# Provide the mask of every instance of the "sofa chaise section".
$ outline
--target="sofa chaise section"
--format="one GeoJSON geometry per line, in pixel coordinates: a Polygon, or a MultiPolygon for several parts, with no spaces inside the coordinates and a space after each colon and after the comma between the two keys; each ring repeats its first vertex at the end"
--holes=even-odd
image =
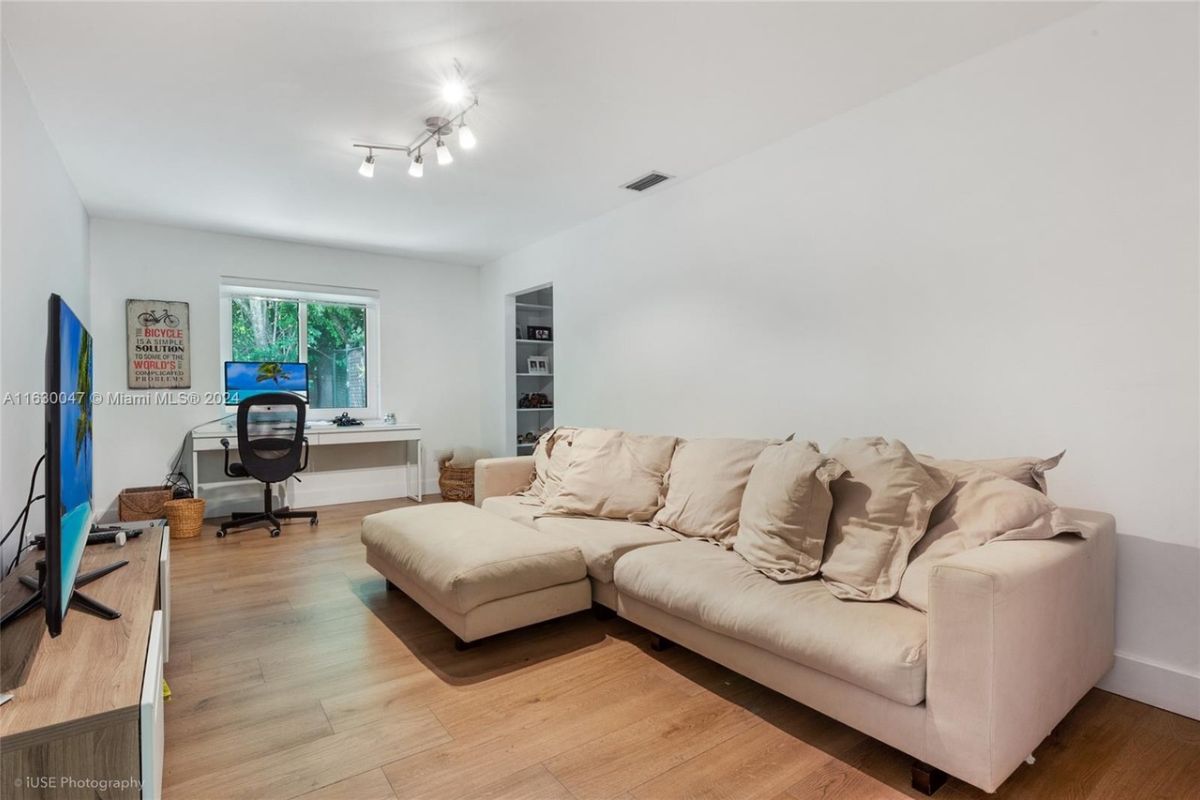
{"type": "Polygon", "coordinates": [[[451,630],[462,645],[491,635],[589,608],[591,604],[591,591],[582,555],[573,544],[559,542],[534,530],[460,503],[446,503],[420,507],[396,509],[367,516],[362,523],[362,540],[367,550],[367,563],[451,630]]]}

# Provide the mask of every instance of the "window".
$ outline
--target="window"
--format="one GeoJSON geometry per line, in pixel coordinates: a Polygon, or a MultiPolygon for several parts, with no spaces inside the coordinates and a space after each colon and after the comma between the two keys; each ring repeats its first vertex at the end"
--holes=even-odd
{"type": "Polygon", "coordinates": [[[318,419],[346,411],[357,417],[378,417],[378,350],[377,321],[378,301],[374,293],[350,294],[352,290],[232,280],[222,283],[222,360],[247,361],[297,361],[309,364],[309,414],[318,419]]]}

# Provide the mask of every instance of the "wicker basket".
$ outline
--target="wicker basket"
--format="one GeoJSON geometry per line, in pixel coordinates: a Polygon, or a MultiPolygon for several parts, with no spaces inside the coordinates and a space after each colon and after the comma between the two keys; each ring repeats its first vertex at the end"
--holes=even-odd
{"type": "Polygon", "coordinates": [[[451,467],[448,463],[451,457],[447,456],[439,460],[439,486],[442,499],[446,501],[474,502],[474,491],[475,471],[474,466],[463,468],[451,467]]]}
{"type": "Polygon", "coordinates": [[[118,519],[123,522],[159,519],[164,516],[164,504],[172,499],[173,493],[171,487],[156,486],[127,488],[121,491],[118,498],[118,519]]]}
{"type": "Polygon", "coordinates": [[[200,534],[202,528],[205,508],[205,499],[187,498],[167,501],[163,506],[170,530],[170,538],[175,539],[194,538],[200,534]]]}

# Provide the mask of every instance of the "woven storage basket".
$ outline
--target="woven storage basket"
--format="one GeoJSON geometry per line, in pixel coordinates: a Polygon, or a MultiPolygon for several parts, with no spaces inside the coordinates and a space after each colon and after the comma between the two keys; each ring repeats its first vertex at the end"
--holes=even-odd
{"type": "Polygon", "coordinates": [[[172,499],[172,489],[168,487],[156,486],[127,488],[122,490],[118,498],[118,519],[123,522],[159,519],[164,516],[163,505],[172,499]]]}
{"type": "Polygon", "coordinates": [[[445,457],[439,461],[439,486],[442,498],[446,501],[474,502],[474,489],[475,471],[474,466],[463,468],[452,467],[448,465],[449,457],[445,457]]]}
{"type": "Polygon", "coordinates": [[[167,501],[163,506],[170,530],[170,538],[175,539],[192,538],[198,536],[202,530],[205,506],[205,500],[194,498],[187,498],[167,501]]]}

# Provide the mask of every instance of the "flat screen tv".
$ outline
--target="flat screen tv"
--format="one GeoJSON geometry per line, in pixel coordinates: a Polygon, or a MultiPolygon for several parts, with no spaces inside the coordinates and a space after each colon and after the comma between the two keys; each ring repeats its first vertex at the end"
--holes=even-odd
{"type": "Polygon", "coordinates": [[[52,637],[59,634],[75,588],[75,581],[94,515],[92,499],[93,453],[92,439],[93,427],[93,339],[74,312],[58,295],[51,295],[49,305],[48,343],[46,361],[47,384],[45,465],[46,551],[45,600],[48,626],[52,637]]]}
{"type": "Polygon", "coordinates": [[[308,364],[293,362],[262,361],[258,362],[228,361],[225,364],[225,405],[235,406],[247,397],[271,392],[288,392],[299,396],[307,402],[308,396],[308,364]]]}

